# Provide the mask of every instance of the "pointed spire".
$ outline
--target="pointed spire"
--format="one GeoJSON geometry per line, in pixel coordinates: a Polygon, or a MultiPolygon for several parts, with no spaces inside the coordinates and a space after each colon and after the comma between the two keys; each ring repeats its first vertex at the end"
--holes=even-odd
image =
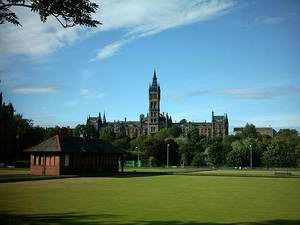
{"type": "Polygon", "coordinates": [[[105,112],[104,110],[103,119],[103,124],[106,124],[106,117],[105,112]]]}
{"type": "Polygon", "coordinates": [[[102,124],[101,112],[99,112],[98,120],[100,124],[101,123],[102,124]]]}
{"type": "Polygon", "coordinates": [[[102,123],[101,114],[99,111],[98,120],[98,124],[97,125],[99,131],[102,126],[102,123]]]}
{"type": "Polygon", "coordinates": [[[157,87],[157,82],[156,69],[154,69],[153,77],[152,81],[152,85],[150,86],[154,87],[157,87]]]}
{"type": "Polygon", "coordinates": [[[2,107],[2,103],[3,99],[2,92],[0,94],[0,109],[2,107]]]}

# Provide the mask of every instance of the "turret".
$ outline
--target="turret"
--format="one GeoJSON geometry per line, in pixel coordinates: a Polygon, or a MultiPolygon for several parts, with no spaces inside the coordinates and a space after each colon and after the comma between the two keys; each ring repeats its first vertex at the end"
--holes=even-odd
{"type": "Polygon", "coordinates": [[[105,112],[104,110],[103,119],[103,125],[107,124],[106,123],[106,117],[105,112]]]}
{"type": "Polygon", "coordinates": [[[2,108],[2,104],[3,100],[2,91],[0,94],[0,110],[2,108]]]}
{"type": "Polygon", "coordinates": [[[97,123],[98,127],[98,129],[99,131],[102,126],[103,124],[102,121],[101,114],[99,111],[98,120],[98,125],[97,123]]]}

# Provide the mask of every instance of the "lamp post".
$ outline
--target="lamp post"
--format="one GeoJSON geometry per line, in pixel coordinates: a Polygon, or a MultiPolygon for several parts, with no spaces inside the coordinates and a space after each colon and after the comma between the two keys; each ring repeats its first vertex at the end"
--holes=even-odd
{"type": "Polygon", "coordinates": [[[252,170],[252,145],[250,143],[250,167],[252,170]]]}
{"type": "Polygon", "coordinates": [[[169,148],[170,144],[168,142],[167,147],[167,169],[169,166],[169,148]]]}
{"type": "Polygon", "coordinates": [[[140,163],[139,154],[139,150],[137,145],[135,148],[137,150],[138,156],[138,167],[140,167],[140,163]]]}

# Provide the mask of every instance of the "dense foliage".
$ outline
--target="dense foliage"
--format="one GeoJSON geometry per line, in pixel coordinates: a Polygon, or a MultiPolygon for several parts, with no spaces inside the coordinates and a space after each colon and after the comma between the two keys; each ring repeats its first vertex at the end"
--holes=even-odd
{"type": "Polygon", "coordinates": [[[51,1],[47,0],[6,0],[7,1],[0,0],[0,24],[11,23],[17,25],[21,25],[17,16],[15,12],[16,7],[29,8],[33,12],[38,13],[42,22],[46,22],[49,16],[53,17],[65,28],[80,25],[91,27],[96,27],[100,22],[96,20],[93,20],[91,15],[98,9],[98,5],[87,0],[55,0],[51,1]]]}
{"type": "Polygon", "coordinates": [[[135,138],[129,138],[125,132],[114,133],[113,127],[107,126],[102,127],[99,131],[92,125],[78,125],[73,129],[63,127],[45,128],[33,125],[33,121],[22,118],[20,114],[15,114],[12,104],[5,105],[1,98],[0,111],[0,143],[1,147],[0,156],[0,162],[14,162],[19,159],[25,159],[29,155],[24,155],[23,150],[51,137],[57,134],[67,136],[75,136],[87,138],[99,138],[112,143],[116,146],[132,153],[128,159],[135,160],[139,157],[145,166],[165,166],[167,162],[167,155],[169,155],[169,165],[174,166],[206,166],[219,167],[223,166],[238,167],[250,167],[250,151],[252,154],[252,163],[253,167],[300,167],[300,138],[297,131],[292,129],[281,129],[272,137],[256,133],[255,125],[247,124],[239,135],[234,136],[230,135],[222,138],[218,137],[213,138],[209,137],[199,136],[199,132],[197,128],[191,128],[185,133],[178,127],[163,128],[153,136],[142,136],[135,138]]]}

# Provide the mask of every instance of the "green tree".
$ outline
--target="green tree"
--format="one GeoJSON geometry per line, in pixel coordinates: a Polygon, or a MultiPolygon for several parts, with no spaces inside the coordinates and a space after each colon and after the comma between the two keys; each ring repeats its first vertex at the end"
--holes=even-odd
{"type": "Polygon", "coordinates": [[[219,166],[220,166],[224,163],[225,159],[225,157],[222,150],[222,146],[221,142],[217,141],[216,140],[213,144],[208,147],[206,151],[208,156],[208,162],[214,166],[218,167],[219,166]]]}
{"type": "Polygon", "coordinates": [[[246,137],[252,138],[256,138],[257,136],[257,134],[255,126],[252,124],[248,124],[248,122],[242,130],[242,133],[241,134],[242,138],[248,138],[246,137]]]}
{"type": "Polygon", "coordinates": [[[188,138],[190,143],[195,144],[200,140],[199,131],[197,127],[190,127],[192,128],[188,130],[187,135],[188,138]]]}
{"type": "Polygon", "coordinates": [[[73,133],[73,135],[77,137],[84,137],[86,136],[86,132],[85,125],[79,124],[74,128],[73,133]]]}
{"type": "Polygon", "coordinates": [[[22,7],[30,9],[33,12],[38,13],[42,22],[46,22],[50,16],[55,18],[64,28],[71,27],[77,25],[81,25],[91,27],[95,27],[101,23],[98,21],[92,19],[92,14],[94,14],[98,8],[98,5],[87,0],[54,0],[56,1],[42,0],[37,1],[35,0],[9,0],[5,1],[0,1],[0,24],[11,23],[17,25],[21,25],[19,19],[14,11],[15,7],[22,7]]]}
{"type": "Polygon", "coordinates": [[[115,138],[115,134],[112,128],[110,127],[103,127],[102,129],[101,127],[99,134],[99,138],[105,141],[112,142],[115,138]]]}
{"type": "Polygon", "coordinates": [[[125,150],[128,150],[130,147],[130,139],[128,137],[124,137],[122,138],[116,139],[113,141],[113,145],[115,145],[115,146],[125,150]]]}
{"type": "Polygon", "coordinates": [[[226,161],[227,165],[230,166],[236,166],[234,167],[243,166],[249,166],[249,154],[242,141],[238,140],[232,143],[232,148],[233,150],[227,154],[226,161]]]}
{"type": "Polygon", "coordinates": [[[291,146],[285,142],[280,140],[273,139],[271,143],[268,147],[266,152],[263,153],[263,160],[264,164],[268,167],[287,167],[296,166],[296,162],[297,162],[295,150],[294,148],[291,148],[291,146]]]}
{"type": "Polygon", "coordinates": [[[206,160],[207,156],[205,152],[199,152],[195,154],[192,160],[191,165],[195,167],[206,166],[207,164],[206,160]]]}

